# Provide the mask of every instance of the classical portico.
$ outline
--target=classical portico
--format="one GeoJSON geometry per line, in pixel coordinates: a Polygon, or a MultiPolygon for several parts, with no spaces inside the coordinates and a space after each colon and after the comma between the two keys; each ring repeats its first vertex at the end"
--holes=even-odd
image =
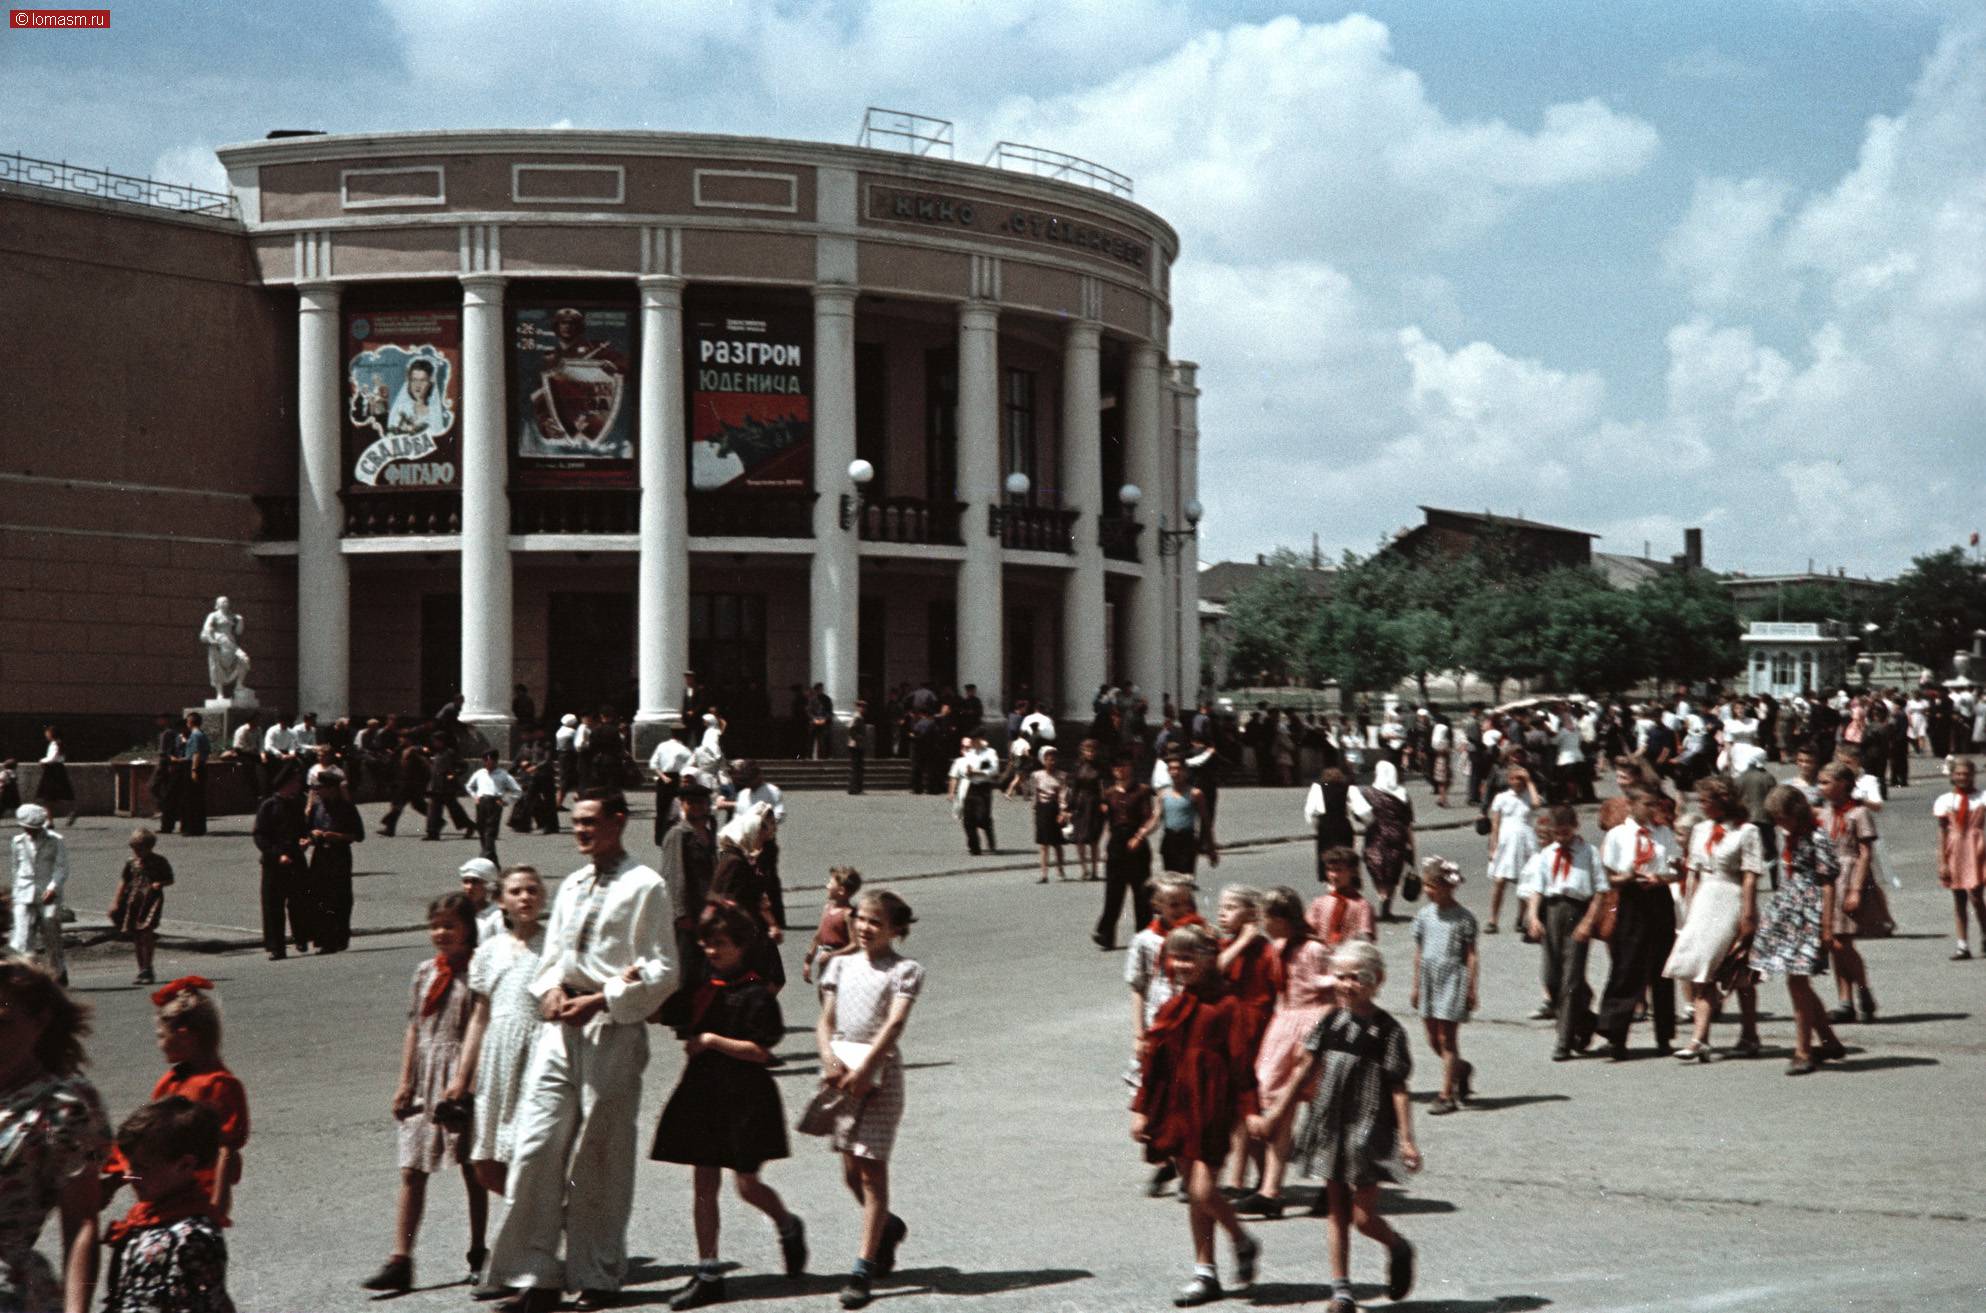
{"type": "Polygon", "coordinates": [[[984,168],[827,146],[631,133],[548,133],[297,139],[224,150],[267,283],[294,287],[297,311],[299,501],[293,550],[298,561],[298,689],[319,715],[418,709],[446,686],[465,695],[464,720],[496,739],[508,734],[513,683],[524,682],[554,714],[602,700],[633,716],[644,742],[681,717],[685,671],[746,720],[779,721],[792,686],[820,683],[841,715],[903,683],[974,684],[990,715],[1021,695],[1083,720],[1099,685],[1130,680],[1151,703],[1199,688],[1193,557],[1159,550],[1184,540],[1197,452],[1192,366],[1166,360],[1171,229],[1124,197],[984,168]]]}

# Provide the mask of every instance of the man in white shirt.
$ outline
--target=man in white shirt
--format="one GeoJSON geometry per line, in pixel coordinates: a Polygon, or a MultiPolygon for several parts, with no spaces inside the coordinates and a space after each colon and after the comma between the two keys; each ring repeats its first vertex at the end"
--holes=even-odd
{"type": "Polygon", "coordinates": [[[310,753],[319,744],[319,735],[316,712],[304,712],[297,723],[291,729],[291,735],[295,750],[301,753],[310,753]]]}
{"type": "Polygon", "coordinates": [[[40,804],[30,803],[20,807],[14,815],[22,830],[11,838],[12,912],[9,945],[13,955],[36,958],[66,986],[67,976],[61,929],[62,896],[69,872],[66,842],[53,828],[48,810],[40,804]]]}
{"type": "MultiPolygon", "coordinates": [[[[787,819],[782,790],[764,779],[762,770],[755,759],[741,758],[731,762],[730,774],[735,795],[728,808],[728,817],[747,815],[758,804],[766,804],[775,823],[775,836],[786,827],[787,819]]],[[[769,886],[769,895],[775,920],[783,929],[787,924],[783,899],[783,887],[780,876],[780,848],[777,837],[766,841],[759,853],[758,865],[769,886]]]]}
{"type": "Polygon", "coordinates": [[[1019,732],[1038,748],[1056,741],[1056,722],[1038,707],[1020,720],[1019,732]]]}
{"type": "Polygon", "coordinates": [[[971,855],[981,855],[980,832],[984,832],[986,853],[997,853],[991,806],[994,787],[1000,772],[999,758],[982,737],[970,736],[962,739],[960,756],[953,766],[948,787],[960,802],[958,811],[971,855]]]}
{"type": "Polygon", "coordinates": [[[500,831],[504,808],[522,798],[523,790],[512,775],[499,764],[499,756],[494,748],[483,753],[482,767],[470,776],[464,787],[474,804],[481,856],[494,864],[498,864],[497,841],[500,831]]]}
{"type": "Polygon", "coordinates": [[[659,847],[674,822],[675,804],[686,773],[694,760],[694,751],[685,740],[686,728],[678,724],[654,749],[647,765],[655,775],[655,798],[654,837],[659,847]]]}
{"type": "Polygon", "coordinates": [[[600,1308],[620,1287],[626,1274],[626,1231],[632,1205],[642,1073],[648,1058],[647,1018],[675,991],[678,978],[673,932],[680,899],[655,870],[634,860],[623,847],[628,805],[618,789],[589,789],[574,804],[571,820],[576,844],[590,862],[561,883],[546,925],[542,966],[530,987],[543,1019],[526,1074],[508,1180],[510,1204],[492,1240],[485,1283],[519,1292],[499,1307],[514,1313],[543,1313],[557,1306],[563,1289],[580,1289],[583,1307],[600,1308]]]}

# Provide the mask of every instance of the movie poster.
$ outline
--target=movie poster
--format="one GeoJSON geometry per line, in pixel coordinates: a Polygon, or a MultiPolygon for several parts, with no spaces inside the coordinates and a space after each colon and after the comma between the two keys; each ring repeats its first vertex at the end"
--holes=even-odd
{"type": "Polygon", "coordinates": [[[354,489],[459,489],[459,440],[461,332],[460,309],[353,309],[345,311],[346,449],[354,489]]]}
{"type": "Polygon", "coordinates": [[[695,317],[686,343],[690,398],[691,486],[697,492],[751,492],[802,491],[812,487],[811,361],[811,316],[803,311],[773,311],[761,313],[712,312],[695,317]]]}
{"type": "Polygon", "coordinates": [[[515,441],[514,481],[524,486],[634,486],[634,436],[637,422],[633,375],[635,310],[628,304],[566,300],[514,304],[511,309],[515,441]]]}

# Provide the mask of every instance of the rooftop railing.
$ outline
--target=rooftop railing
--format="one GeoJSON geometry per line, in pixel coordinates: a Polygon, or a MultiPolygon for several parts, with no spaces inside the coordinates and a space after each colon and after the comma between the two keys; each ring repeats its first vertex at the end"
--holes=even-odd
{"type": "Polygon", "coordinates": [[[238,217],[233,196],[185,184],[173,183],[60,162],[39,159],[17,154],[0,154],[0,183],[11,183],[190,214],[229,219],[238,217]]]}
{"type": "Polygon", "coordinates": [[[1090,160],[1045,148],[1015,142],[1003,141],[996,144],[983,163],[990,166],[1090,187],[1129,200],[1133,192],[1132,180],[1129,176],[1090,160]]]}
{"type": "Polygon", "coordinates": [[[865,112],[857,145],[863,148],[896,151],[918,156],[936,156],[951,160],[954,156],[954,127],[953,122],[907,112],[869,106],[865,112]]]}

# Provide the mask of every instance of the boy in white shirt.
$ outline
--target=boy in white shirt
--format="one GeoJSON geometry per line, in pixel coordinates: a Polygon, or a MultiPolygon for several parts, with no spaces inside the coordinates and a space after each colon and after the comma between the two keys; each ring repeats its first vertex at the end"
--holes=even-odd
{"type": "Polygon", "coordinates": [[[1549,812],[1553,842],[1534,855],[1526,864],[1517,886],[1528,934],[1543,945],[1542,978],[1547,997],[1543,1015],[1556,1017],[1558,1024],[1553,1060],[1563,1062],[1590,1043],[1595,1024],[1586,972],[1595,899],[1607,887],[1598,852],[1579,836],[1578,814],[1570,805],[1559,805],[1549,812]]]}
{"type": "Polygon", "coordinates": [[[465,787],[475,806],[476,827],[481,846],[481,856],[493,863],[498,863],[496,842],[500,830],[504,808],[522,798],[523,790],[512,775],[499,764],[499,756],[494,748],[483,753],[483,765],[467,781],[465,787]]]}

